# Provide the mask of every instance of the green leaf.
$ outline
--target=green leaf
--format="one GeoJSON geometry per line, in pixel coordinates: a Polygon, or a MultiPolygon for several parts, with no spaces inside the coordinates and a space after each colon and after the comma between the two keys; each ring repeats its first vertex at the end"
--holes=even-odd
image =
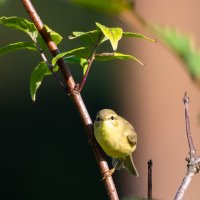
{"type": "Polygon", "coordinates": [[[38,50],[34,43],[32,42],[18,42],[16,43],[10,44],[6,46],[2,47],[0,47],[0,56],[1,56],[14,51],[19,50],[28,49],[26,50],[36,51],[38,50]]]}
{"type": "MultiPolygon", "coordinates": [[[[32,100],[35,101],[36,99],[36,95],[37,91],[39,88],[42,82],[44,77],[48,75],[51,75],[52,73],[49,69],[46,63],[44,62],[40,62],[32,72],[31,74],[30,85],[30,92],[32,100]]],[[[54,70],[54,72],[58,70],[58,67],[55,67],[54,70]]]]}
{"type": "Polygon", "coordinates": [[[117,49],[119,40],[122,38],[123,30],[120,28],[109,28],[101,24],[96,22],[96,26],[100,29],[106,38],[110,40],[111,44],[112,47],[115,52],[117,49]]]}
{"type": "Polygon", "coordinates": [[[142,65],[145,65],[135,57],[131,55],[124,54],[117,52],[113,52],[115,53],[106,53],[96,54],[95,59],[95,60],[100,61],[108,61],[116,59],[127,60],[134,60],[138,62],[142,65]]]}
{"type": "MultiPolygon", "coordinates": [[[[98,11],[107,13],[111,14],[115,14],[115,15],[125,11],[130,10],[132,11],[133,7],[133,1],[127,0],[69,0],[73,3],[81,6],[84,7],[88,8],[92,10],[96,10],[98,11]]],[[[67,1],[68,3],[68,0],[67,1]]]]}
{"type": "Polygon", "coordinates": [[[74,56],[67,56],[69,57],[65,57],[63,58],[65,62],[67,62],[71,64],[76,64],[82,66],[83,70],[83,76],[85,74],[88,67],[88,63],[87,59],[74,56]]]}
{"type": "MultiPolygon", "coordinates": [[[[57,45],[62,41],[63,37],[56,32],[52,30],[46,25],[44,25],[44,26],[51,37],[51,38],[56,45],[57,43],[57,45]]],[[[47,49],[47,46],[40,34],[38,34],[37,41],[38,42],[40,47],[42,50],[43,51],[47,49]]]]}
{"type": "Polygon", "coordinates": [[[55,44],[58,44],[62,41],[63,37],[59,34],[51,29],[46,25],[44,25],[44,26],[49,34],[50,34],[51,39],[52,39],[55,44]]]}
{"type": "Polygon", "coordinates": [[[69,35],[69,39],[75,39],[80,38],[80,40],[81,40],[87,45],[96,45],[100,39],[102,32],[98,30],[92,30],[94,31],[84,32],[75,32],[71,33],[74,35],[70,36],[69,35]]]}
{"type": "Polygon", "coordinates": [[[200,50],[196,48],[192,42],[191,38],[186,34],[172,27],[164,27],[156,25],[155,24],[152,28],[152,29],[160,38],[164,43],[166,43],[185,64],[187,69],[191,76],[193,78],[197,81],[200,82],[200,50]]]}
{"type": "Polygon", "coordinates": [[[68,56],[75,56],[81,58],[89,58],[89,57],[91,53],[88,47],[81,47],[76,49],[75,49],[64,52],[59,54],[55,57],[52,60],[52,65],[54,66],[58,60],[59,59],[65,56],[67,57],[68,56]]]}
{"type": "MultiPolygon", "coordinates": [[[[46,45],[42,38],[38,32],[34,24],[26,19],[14,16],[12,17],[1,17],[0,20],[0,24],[1,24],[10,28],[12,28],[16,30],[20,30],[20,31],[24,32],[30,36],[32,40],[39,43],[40,47],[44,50],[46,47],[46,45]]],[[[57,44],[59,44],[62,40],[63,39],[61,35],[60,35],[56,32],[52,30],[46,25],[44,25],[47,30],[47,31],[50,35],[53,41],[57,44]]]]}
{"type": "Polygon", "coordinates": [[[131,32],[123,32],[123,36],[126,37],[130,37],[139,38],[147,40],[151,42],[156,42],[157,40],[150,38],[142,34],[135,33],[131,32]]]}
{"type": "Polygon", "coordinates": [[[38,35],[38,32],[34,24],[30,22],[26,19],[14,16],[10,17],[1,17],[0,20],[0,24],[1,24],[10,28],[11,28],[22,31],[29,35],[31,38],[35,40],[38,35]]]}

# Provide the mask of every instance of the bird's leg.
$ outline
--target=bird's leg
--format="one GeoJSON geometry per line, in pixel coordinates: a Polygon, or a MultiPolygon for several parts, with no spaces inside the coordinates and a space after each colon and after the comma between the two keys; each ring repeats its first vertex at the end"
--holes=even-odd
{"type": "Polygon", "coordinates": [[[108,177],[112,176],[112,175],[115,171],[115,167],[107,171],[103,172],[102,171],[103,178],[101,179],[102,181],[106,179],[108,177]]]}

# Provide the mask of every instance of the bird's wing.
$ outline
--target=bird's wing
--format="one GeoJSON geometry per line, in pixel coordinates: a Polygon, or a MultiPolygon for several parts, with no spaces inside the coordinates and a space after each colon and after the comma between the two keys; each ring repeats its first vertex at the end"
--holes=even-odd
{"type": "Polygon", "coordinates": [[[130,144],[135,145],[137,144],[137,135],[133,133],[136,133],[134,132],[130,133],[127,137],[127,138],[130,144]]]}
{"type": "Polygon", "coordinates": [[[137,143],[137,135],[133,127],[128,121],[123,118],[119,116],[121,119],[122,122],[123,120],[124,127],[124,131],[123,131],[127,137],[128,141],[131,145],[136,145],[137,143]]]}

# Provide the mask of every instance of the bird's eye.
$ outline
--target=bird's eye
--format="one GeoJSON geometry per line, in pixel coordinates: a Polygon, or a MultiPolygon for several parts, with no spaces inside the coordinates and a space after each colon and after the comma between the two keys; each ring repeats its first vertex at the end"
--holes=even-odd
{"type": "Polygon", "coordinates": [[[100,121],[100,118],[98,117],[97,116],[96,121],[100,121]]]}
{"type": "Polygon", "coordinates": [[[114,116],[111,116],[111,120],[114,120],[114,116]]]}

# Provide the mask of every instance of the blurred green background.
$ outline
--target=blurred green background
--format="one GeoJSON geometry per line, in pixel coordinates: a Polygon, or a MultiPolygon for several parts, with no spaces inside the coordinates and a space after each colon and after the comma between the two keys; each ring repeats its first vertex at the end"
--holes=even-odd
{"type": "MultiPolygon", "coordinates": [[[[59,87],[52,77],[46,77],[38,92],[36,102],[32,103],[29,92],[29,82],[31,72],[40,60],[40,55],[34,52],[20,51],[0,57],[0,128],[1,132],[0,137],[0,199],[18,199],[22,200],[33,199],[54,200],[71,199],[75,200],[86,199],[107,199],[103,182],[100,181],[101,177],[81,121],[74,105],[70,98],[59,87]]],[[[78,43],[66,39],[73,31],[86,31],[94,29],[96,21],[108,25],[114,25],[112,21],[98,14],[80,8],[63,1],[32,1],[40,16],[43,22],[62,35],[65,39],[59,47],[62,51],[77,47],[78,43]]],[[[95,63],[88,78],[88,82],[83,90],[83,98],[90,113],[93,121],[98,110],[106,107],[117,110],[117,99],[120,94],[114,89],[117,85],[118,80],[116,75],[120,69],[116,64],[120,62],[112,62],[116,66],[112,66],[108,63],[100,66],[100,63],[95,63]]],[[[20,1],[13,1],[9,0],[0,5],[0,10],[1,16],[19,16],[29,19],[20,1]]],[[[0,26],[0,46],[19,41],[24,41],[26,36],[23,33],[0,26]]],[[[76,80],[80,82],[82,71],[78,67],[72,66],[70,69],[76,80]]]]}

